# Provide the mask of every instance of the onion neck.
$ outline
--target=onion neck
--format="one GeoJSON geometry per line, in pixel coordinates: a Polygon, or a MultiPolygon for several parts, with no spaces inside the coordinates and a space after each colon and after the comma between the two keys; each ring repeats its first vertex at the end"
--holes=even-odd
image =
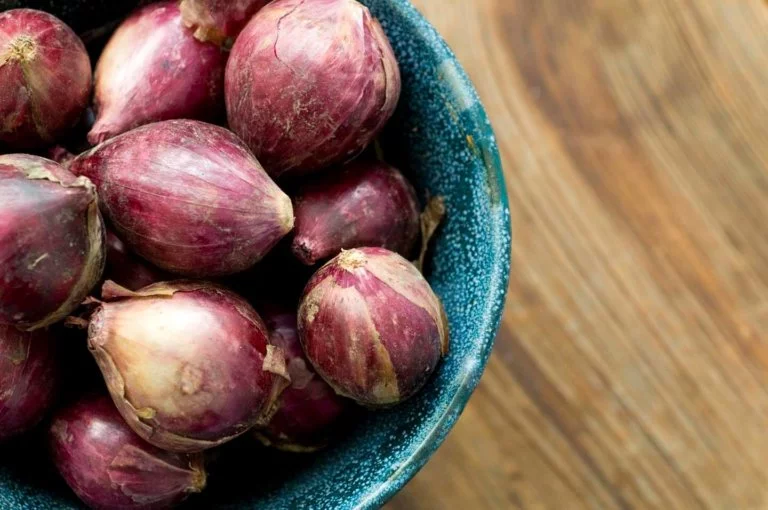
{"type": "Polygon", "coordinates": [[[5,62],[17,62],[22,64],[29,63],[35,60],[37,53],[37,43],[30,35],[19,35],[9,43],[0,61],[0,65],[5,62]]]}

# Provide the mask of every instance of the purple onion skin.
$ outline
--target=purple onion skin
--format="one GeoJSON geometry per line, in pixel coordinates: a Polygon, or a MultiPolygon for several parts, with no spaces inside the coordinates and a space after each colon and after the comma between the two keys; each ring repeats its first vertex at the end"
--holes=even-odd
{"type": "Polygon", "coordinates": [[[53,161],[31,155],[13,154],[0,157],[0,264],[2,271],[0,282],[0,324],[10,324],[26,330],[32,330],[48,326],[64,318],[76,308],[100,279],[104,268],[104,226],[99,212],[96,191],[92,183],[84,177],[77,178],[53,161]]]}
{"type": "Polygon", "coordinates": [[[107,260],[104,278],[113,281],[121,286],[130,290],[135,291],[155,283],[166,281],[172,279],[169,274],[153,266],[130,251],[123,241],[115,234],[107,228],[106,240],[107,246],[107,260]]]}
{"type": "Polygon", "coordinates": [[[399,98],[401,83],[399,68],[390,44],[379,23],[364,6],[355,0],[275,0],[259,11],[240,34],[233,46],[226,70],[225,93],[229,125],[251,148],[259,160],[273,176],[304,174],[351,159],[362,151],[377,135],[394,112],[399,98]]]}
{"type": "Polygon", "coordinates": [[[53,460],[61,476],[81,500],[93,509],[114,510],[157,510],[171,508],[181,502],[191,493],[201,492],[205,485],[206,477],[201,454],[184,454],[165,451],[146,443],[128,427],[108,397],[91,395],[60,411],[54,419],[49,432],[49,442],[53,460]]]}
{"type": "Polygon", "coordinates": [[[71,29],[57,18],[45,12],[29,9],[14,9],[0,13],[0,120],[0,140],[15,149],[39,148],[52,143],[76,124],[89,101],[92,87],[91,64],[83,43],[71,29]]]}
{"type": "Polygon", "coordinates": [[[331,434],[331,430],[347,407],[347,401],[341,397],[319,376],[315,372],[305,356],[298,336],[295,313],[273,306],[263,306],[260,310],[270,334],[271,343],[282,348],[286,355],[287,369],[291,378],[291,384],[281,394],[277,410],[268,425],[264,428],[255,430],[256,437],[266,444],[285,451],[300,452],[314,451],[325,446],[331,434]]]}
{"type": "Polygon", "coordinates": [[[0,442],[24,432],[40,421],[53,402],[60,375],[52,336],[48,331],[23,332],[11,326],[0,325],[0,442]]]}
{"type": "Polygon", "coordinates": [[[408,261],[396,253],[380,248],[362,248],[345,251],[325,265],[312,277],[305,290],[298,313],[298,329],[304,350],[318,373],[339,393],[369,407],[389,406],[401,402],[416,393],[426,382],[448,349],[448,326],[441,303],[419,271],[408,261]]]}
{"type": "Polygon", "coordinates": [[[382,247],[409,257],[419,234],[419,204],[414,188],[398,170],[384,163],[373,161],[355,161],[343,167],[339,172],[321,176],[302,186],[294,198],[294,211],[296,216],[295,231],[292,247],[293,254],[304,264],[311,265],[338,254],[341,250],[367,246],[382,247]]]}
{"type": "Polygon", "coordinates": [[[103,211],[118,234],[132,250],[158,267],[173,273],[194,277],[211,277],[241,272],[257,263],[293,226],[293,212],[290,200],[266,174],[259,163],[235,135],[223,128],[192,120],[172,120],[143,126],[115,138],[75,158],[69,166],[75,174],[88,176],[97,186],[103,211]]]}
{"type": "Polygon", "coordinates": [[[245,432],[255,425],[269,421],[278,396],[289,380],[282,350],[269,344],[267,330],[260,317],[247,302],[228,290],[208,283],[178,282],[154,284],[134,294],[107,281],[103,291],[105,301],[94,311],[89,328],[89,346],[101,370],[116,406],[131,428],[144,439],[163,449],[181,452],[195,452],[217,446],[245,432]]]}
{"type": "Polygon", "coordinates": [[[194,34],[197,39],[229,47],[247,23],[256,12],[269,2],[269,0],[181,0],[180,5],[183,20],[186,26],[194,30],[194,34]]]}
{"type": "Polygon", "coordinates": [[[223,81],[227,55],[216,45],[199,42],[182,23],[178,2],[163,1],[140,8],[121,24],[106,46],[97,64],[95,75],[95,97],[96,121],[88,135],[89,143],[96,144],[141,125],[157,121],[181,118],[216,121],[223,113],[223,81]]]}

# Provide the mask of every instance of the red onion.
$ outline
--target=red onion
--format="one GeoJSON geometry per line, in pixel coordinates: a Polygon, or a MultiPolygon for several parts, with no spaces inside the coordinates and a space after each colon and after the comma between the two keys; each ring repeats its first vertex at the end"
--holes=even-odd
{"type": "Polygon", "coordinates": [[[315,373],[305,356],[298,337],[295,313],[280,309],[273,306],[267,306],[260,309],[270,334],[270,340],[272,344],[282,348],[286,354],[287,368],[291,378],[291,384],[281,394],[277,411],[266,428],[254,430],[256,437],[266,444],[283,450],[296,452],[313,451],[324,446],[331,433],[331,428],[337,421],[345,409],[345,401],[324,381],[315,373]]]}
{"type": "Polygon", "coordinates": [[[70,28],[57,18],[47,13],[30,9],[13,9],[0,14],[0,130],[0,140],[15,148],[37,148],[51,143],[76,124],[88,103],[92,85],[90,60],[82,42],[70,28]]]}
{"type": "Polygon", "coordinates": [[[414,188],[397,169],[386,164],[374,161],[356,161],[344,167],[340,172],[322,176],[304,185],[295,197],[294,206],[296,220],[292,251],[307,266],[336,255],[343,249],[370,246],[383,247],[406,256],[410,256],[419,233],[419,204],[414,188]]]}
{"type": "Polygon", "coordinates": [[[400,255],[381,248],[362,248],[345,251],[320,269],[308,283],[299,309],[298,325],[301,341],[307,355],[317,371],[339,394],[350,397],[362,404],[373,407],[395,404],[413,395],[423,386],[448,348],[448,326],[441,303],[419,271],[400,255]]]}
{"type": "Polygon", "coordinates": [[[2,284],[0,288],[0,322],[31,330],[47,326],[61,320],[76,308],[100,279],[104,265],[104,227],[99,213],[95,188],[89,180],[83,177],[76,177],[52,161],[35,156],[15,154],[0,156],[0,265],[2,269],[2,284]]]}
{"type": "Polygon", "coordinates": [[[0,325],[0,441],[24,432],[38,423],[53,402],[59,374],[53,341],[48,331],[23,332],[11,326],[0,325]]]}
{"type": "Polygon", "coordinates": [[[390,44],[379,23],[364,6],[355,0],[275,0],[259,11],[242,32],[234,44],[226,69],[225,92],[229,125],[251,148],[259,160],[272,175],[307,173],[352,158],[373,140],[393,113],[398,100],[401,86],[399,68],[390,44]]]}
{"type": "Polygon", "coordinates": [[[107,247],[107,259],[105,273],[105,279],[111,280],[123,287],[135,291],[152,284],[173,279],[169,274],[153,266],[130,251],[123,241],[116,236],[111,230],[107,229],[106,239],[107,247]]]}
{"type": "Polygon", "coordinates": [[[121,417],[107,396],[89,396],[58,412],[50,428],[49,439],[53,460],[62,477],[81,500],[93,509],[154,510],[170,508],[184,500],[189,494],[199,492],[205,487],[206,479],[202,454],[184,454],[165,451],[146,443],[131,430],[121,417]]]}
{"type": "Polygon", "coordinates": [[[138,10],[121,24],[106,46],[98,62],[95,75],[95,104],[97,119],[88,136],[90,143],[96,144],[138,126],[156,121],[180,118],[215,120],[223,111],[223,82],[226,54],[213,44],[205,44],[195,39],[191,31],[183,26],[177,1],[165,1],[146,6],[138,10]]]}
{"type": "Polygon", "coordinates": [[[229,47],[242,29],[255,13],[271,0],[181,0],[180,7],[185,25],[195,29],[194,36],[202,41],[208,41],[229,47]]]}
{"type": "Polygon", "coordinates": [[[156,123],[132,130],[77,157],[69,166],[73,172],[90,178],[97,185],[103,210],[118,234],[134,251],[160,268],[171,272],[198,277],[237,273],[251,267],[263,257],[293,227],[293,213],[290,199],[271,180],[254,157],[236,136],[222,128],[192,120],[177,120],[156,123]]]}
{"type": "Polygon", "coordinates": [[[245,432],[256,424],[267,422],[274,411],[274,403],[289,379],[282,350],[269,344],[267,330],[259,316],[244,300],[224,288],[206,283],[180,282],[155,284],[134,293],[107,281],[103,290],[104,301],[93,313],[89,328],[89,346],[100,368],[119,411],[134,431],[150,443],[167,450],[185,452],[199,451],[219,445],[245,432]]]}

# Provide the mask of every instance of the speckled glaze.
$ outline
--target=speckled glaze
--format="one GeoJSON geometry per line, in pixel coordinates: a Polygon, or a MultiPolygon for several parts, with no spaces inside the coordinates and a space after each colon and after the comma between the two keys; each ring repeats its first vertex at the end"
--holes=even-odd
{"type": "MultiPolygon", "coordinates": [[[[242,442],[222,454],[234,456],[220,465],[220,476],[212,472],[208,489],[191,502],[191,508],[258,509],[307,508],[361,509],[376,508],[393,496],[426,462],[442,442],[466,404],[486,364],[501,317],[509,273],[510,235],[509,211],[496,142],[486,114],[463,70],[437,33],[406,0],[364,0],[381,21],[399,59],[404,84],[400,106],[381,141],[388,159],[412,178],[422,199],[426,191],[446,196],[448,211],[447,223],[439,230],[426,275],[437,293],[443,298],[452,332],[451,351],[422,392],[399,407],[373,414],[363,414],[359,423],[344,434],[345,438],[322,453],[296,458],[272,457],[265,472],[253,473],[253,454],[242,442]],[[248,463],[248,470],[235,466],[237,459],[248,463]],[[259,484],[252,483],[258,473],[259,484]]],[[[37,469],[14,466],[0,460],[0,508],[11,510],[42,509],[60,510],[81,508],[56,478],[42,479],[37,469]]],[[[0,448],[0,459],[10,456],[0,448]]],[[[77,0],[73,3],[88,4],[88,0],[77,0]]],[[[0,0],[0,9],[9,2],[0,0]]]]}

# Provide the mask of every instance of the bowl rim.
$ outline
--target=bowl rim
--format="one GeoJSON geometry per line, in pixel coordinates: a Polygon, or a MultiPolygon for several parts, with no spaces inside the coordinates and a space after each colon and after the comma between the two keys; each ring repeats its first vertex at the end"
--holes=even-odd
{"type": "Polygon", "coordinates": [[[435,421],[425,439],[409,457],[401,463],[389,478],[366,494],[354,505],[355,509],[373,509],[381,507],[403,488],[419,471],[442,444],[462,413],[478,383],[490,356],[500,326],[507,294],[511,266],[512,224],[506,186],[501,159],[494,132],[486,110],[471,80],[452,50],[435,28],[409,0],[387,0],[409,23],[419,38],[429,42],[440,62],[451,61],[457,74],[450,82],[455,96],[461,101],[468,97],[478,106],[469,110],[469,125],[476,146],[489,156],[484,161],[490,182],[489,189],[498,191],[498,202],[504,214],[492,217],[492,228],[496,234],[507,234],[493,236],[493,264],[488,298],[484,304],[480,328],[482,339],[482,351],[478,353],[477,361],[465,370],[458,388],[447,407],[435,421]]]}

